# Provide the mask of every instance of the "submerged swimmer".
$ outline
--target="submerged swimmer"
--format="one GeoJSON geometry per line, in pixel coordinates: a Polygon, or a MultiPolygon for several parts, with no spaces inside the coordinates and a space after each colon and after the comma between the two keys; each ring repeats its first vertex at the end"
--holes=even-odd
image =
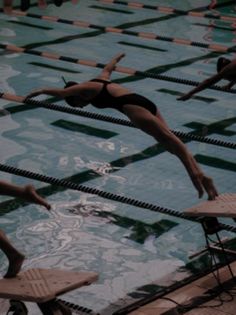
{"type": "MultiPolygon", "coordinates": [[[[12,10],[13,0],[3,0],[3,10],[5,14],[11,14],[12,12],[12,10]]],[[[20,7],[21,11],[25,11],[29,9],[30,7],[30,0],[21,0],[21,2],[20,7]]],[[[46,0],[38,0],[38,4],[39,8],[44,8],[48,5],[47,4],[46,0]]]]}
{"type": "MultiPolygon", "coordinates": [[[[5,14],[11,14],[12,12],[12,8],[13,0],[3,0],[3,10],[5,14]]],[[[21,2],[20,9],[23,11],[27,11],[30,7],[30,0],[21,0],[21,2]]],[[[38,0],[38,7],[41,9],[45,9],[47,6],[47,1],[45,0],[38,0]]],[[[63,4],[63,0],[53,0],[53,2],[56,6],[60,6],[63,4]]],[[[77,4],[78,2],[78,0],[73,0],[71,1],[73,4],[77,4]]]]}
{"type": "Polygon", "coordinates": [[[135,126],[151,136],[160,143],[170,152],[175,155],[180,159],[187,171],[193,184],[197,190],[200,199],[205,191],[208,195],[208,198],[212,200],[218,195],[217,191],[211,178],[207,177],[200,168],[192,155],[184,144],[170,130],[167,124],[154,103],[141,95],[133,93],[125,87],[110,81],[110,76],[116,65],[125,55],[120,53],[112,59],[104,68],[99,76],[87,82],[82,83],[68,82],[64,88],[50,88],[40,89],[29,94],[27,98],[34,97],[43,94],[64,98],[69,105],[75,107],[84,107],[90,103],[97,108],[113,108],[125,114],[135,126]]]}
{"type": "Polygon", "coordinates": [[[236,82],[236,59],[232,60],[232,61],[226,58],[220,57],[217,62],[217,74],[216,74],[201,82],[198,86],[187,93],[178,98],[178,100],[182,100],[184,101],[189,99],[190,98],[195,94],[205,89],[206,89],[219,81],[223,79],[228,80],[229,82],[224,88],[228,89],[226,90],[230,90],[236,82]]]}
{"type": "MultiPolygon", "coordinates": [[[[0,195],[6,195],[21,198],[27,201],[44,206],[46,209],[50,210],[50,205],[41,197],[37,193],[32,185],[27,185],[22,187],[14,185],[4,181],[0,181],[0,195]]],[[[20,270],[24,260],[25,256],[14,247],[9,240],[5,234],[1,229],[0,232],[0,248],[4,253],[7,257],[9,261],[9,265],[8,270],[4,277],[7,278],[15,277],[20,270]]]]}
{"type": "MultiPolygon", "coordinates": [[[[28,10],[30,7],[30,0],[21,0],[21,10],[24,11],[28,10]]],[[[47,6],[47,1],[45,0],[38,0],[38,7],[42,9],[45,9],[47,6]]],[[[53,3],[57,6],[61,6],[63,2],[63,0],[53,0],[53,3]]]]}

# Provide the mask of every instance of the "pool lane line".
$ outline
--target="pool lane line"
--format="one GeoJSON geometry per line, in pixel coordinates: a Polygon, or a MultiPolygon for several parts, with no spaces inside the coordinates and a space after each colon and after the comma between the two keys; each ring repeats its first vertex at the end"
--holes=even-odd
{"type": "Polygon", "coordinates": [[[158,35],[154,33],[148,32],[138,32],[127,30],[121,28],[105,26],[97,25],[88,22],[77,20],[75,21],[66,19],[62,19],[56,16],[49,16],[34,14],[26,12],[12,10],[12,14],[19,16],[23,16],[27,17],[36,18],[53,22],[62,23],[71,25],[84,28],[89,28],[98,30],[102,31],[106,33],[123,34],[151,40],[158,40],[176,44],[179,45],[183,45],[196,47],[203,48],[211,50],[218,52],[236,52],[236,48],[232,47],[228,47],[223,45],[217,44],[207,44],[205,43],[192,41],[187,39],[179,38],[175,38],[164,36],[158,35]]]}
{"type": "MultiPolygon", "coordinates": [[[[60,186],[65,188],[79,191],[85,193],[96,195],[105,199],[111,200],[125,204],[130,205],[144,209],[168,215],[190,221],[194,222],[201,223],[201,218],[195,218],[187,215],[182,212],[150,203],[122,195],[116,194],[98,189],[95,187],[91,187],[71,182],[67,180],[61,179],[46,175],[22,169],[7,165],[0,164],[0,171],[35,180],[53,185],[60,186]]],[[[220,224],[220,227],[225,230],[232,232],[236,232],[236,227],[224,224],[220,224]]]]}
{"type": "Polygon", "coordinates": [[[236,17],[230,16],[221,15],[217,14],[205,13],[194,11],[194,9],[190,11],[186,11],[178,9],[172,8],[174,7],[157,6],[149,5],[141,3],[135,2],[129,2],[118,0],[95,0],[98,2],[105,4],[116,4],[125,5],[133,9],[148,9],[157,11],[166,14],[172,14],[184,16],[182,15],[199,18],[203,18],[218,19],[227,22],[236,22],[236,17]]]}
{"type": "MultiPolygon", "coordinates": [[[[63,112],[80,116],[93,119],[104,121],[130,127],[136,128],[133,123],[128,120],[118,118],[101,114],[99,114],[71,107],[64,106],[46,102],[44,101],[39,101],[32,98],[30,99],[26,99],[22,96],[18,96],[13,94],[4,93],[0,93],[0,98],[11,101],[16,102],[23,103],[36,106],[41,107],[52,110],[63,112]]],[[[201,142],[214,145],[232,149],[236,149],[236,143],[224,141],[212,138],[200,136],[193,133],[188,133],[174,130],[170,130],[173,134],[182,139],[201,142]]]]}
{"type": "MultiPolygon", "coordinates": [[[[5,50],[10,51],[17,53],[22,53],[34,55],[46,58],[60,61],[64,61],[81,65],[86,66],[94,67],[102,69],[107,65],[105,64],[99,63],[95,61],[84,59],[79,59],[66,56],[58,55],[59,54],[44,51],[40,51],[31,49],[25,49],[25,48],[9,44],[4,44],[0,43],[0,48],[5,50]]],[[[114,70],[118,72],[127,74],[129,75],[138,76],[155,79],[166,81],[183,84],[193,86],[198,86],[200,82],[179,78],[162,75],[146,71],[141,71],[127,67],[120,66],[116,66],[114,70]]],[[[236,94],[236,89],[232,89],[228,90],[226,88],[215,85],[208,88],[211,89],[228,93],[236,94]]]]}

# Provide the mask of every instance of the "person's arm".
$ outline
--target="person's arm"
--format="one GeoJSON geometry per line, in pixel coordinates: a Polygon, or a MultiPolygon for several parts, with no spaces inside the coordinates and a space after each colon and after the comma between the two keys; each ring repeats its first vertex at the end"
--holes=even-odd
{"type": "Polygon", "coordinates": [[[182,100],[183,101],[187,100],[193,96],[195,94],[209,87],[222,79],[223,77],[221,73],[219,73],[205,80],[198,85],[198,86],[187,93],[178,98],[178,100],[182,100]]]}
{"type": "Polygon", "coordinates": [[[124,53],[119,53],[121,54],[116,55],[104,68],[101,73],[97,78],[103,79],[105,80],[109,80],[110,78],[110,76],[113,70],[115,69],[116,65],[125,55],[124,53]]]}
{"type": "Polygon", "coordinates": [[[41,205],[50,210],[51,206],[47,202],[47,201],[37,194],[36,190],[35,190],[34,186],[30,185],[22,186],[14,185],[8,182],[1,180],[0,181],[0,195],[6,195],[21,198],[29,202],[41,205]]]}
{"type": "Polygon", "coordinates": [[[48,95],[57,97],[62,99],[66,97],[79,94],[82,92],[82,93],[88,89],[87,83],[86,82],[84,83],[76,84],[70,87],[64,89],[62,88],[42,88],[34,91],[28,94],[25,99],[30,98],[41,95],[48,95]]]}
{"type": "Polygon", "coordinates": [[[46,95],[54,96],[59,98],[63,98],[64,89],[58,88],[40,88],[42,89],[38,89],[28,94],[25,99],[34,97],[45,94],[46,95]]]}
{"type": "MultiPolygon", "coordinates": [[[[197,87],[193,89],[189,92],[185,94],[178,98],[178,100],[183,100],[183,101],[187,100],[193,96],[195,94],[207,88],[216,83],[222,79],[230,80],[228,78],[233,75],[234,76],[235,76],[236,70],[236,59],[232,61],[226,66],[218,73],[214,75],[200,83],[197,87]]],[[[229,85],[231,88],[231,83],[229,85]]]]}

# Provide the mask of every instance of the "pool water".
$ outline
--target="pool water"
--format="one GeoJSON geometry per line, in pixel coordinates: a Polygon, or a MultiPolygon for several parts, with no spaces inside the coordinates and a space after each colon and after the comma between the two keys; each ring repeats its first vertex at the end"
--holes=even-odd
{"type": "MultiPolygon", "coordinates": [[[[193,271],[201,270],[207,266],[207,259],[190,261],[189,255],[203,248],[205,243],[201,226],[196,223],[76,191],[54,186],[1,172],[1,179],[21,185],[32,182],[38,190],[53,205],[50,213],[40,207],[1,195],[0,228],[4,230],[15,245],[28,256],[23,268],[56,268],[79,271],[83,270],[99,272],[99,281],[62,297],[67,300],[91,309],[104,315],[112,313],[133,301],[191,275],[193,271]]],[[[1,163],[85,185],[116,194],[123,195],[179,211],[199,203],[198,197],[181,163],[148,136],[136,129],[0,99],[1,140],[1,163]]],[[[215,73],[216,61],[220,54],[207,49],[124,34],[120,34],[48,21],[27,16],[7,16],[1,13],[0,36],[1,44],[10,44],[26,48],[105,64],[118,52],[125,52],[126,56],[119,65],[142,71],[149,71],[174,77],[200,81],[215,73]]],[[[64,19],[85,21],[94,25],[116,27],[135,32],[147,32],[173,38],[181,38],[208,44],[213,43],[230,47],[235,45],[235,24],[219,20],[161,13],[156,10],[131,8],[123,4],[110,4],[92,0],[80,1],[75,6],[68,0],[59,8],[51,4],[44,10],[38,8],[35,1],[28,12],[40,15],[57,16],[64,19]]],[[[180,94],[188,91],[192,87],[181,84],[126,74],[114,71],[112,78],[155,102],[172,129],[188,132],[197,131],[219,140],[236,142],[235,94],[208,89],[186,102],[175,100],[180,94]]],[[[63,87],[62,75],[66,80],[85,81],[98,75],[101,69],[59,60],[50,59],[35,55],[11,52],[1,49],[0,68],[1,72],[0,91],[23,96],[35,89],[48,86],[63,87]]],[[[206,174],[213,178],[220,193],[235,192],[236,177],[235,150],[193,141],[187,141],[186,145],[193,154],[206,174]]],[[[138,2],[150,5],[167,6],[182,10],[189,10],[206,7],[205,1],[158,1],[144,0],[138,2]]],[[[213,11],[225,15],[235,16],[235,5],[225,5],[213,11]]],[[[124,119],[122,114],[111,109],[104,109],[101,113],[124,119]]],[[[4,273],[7,267],[6,258],[0,253],[0,273],[4,273]]],[[[99,114],[99,110],[89,105],[85,109],[99,114]]],[[[234,237],[232,233],[222,232],[223,236],[234,237]]],[[[49,97],[50,102],[64,103],[49,97]]],[[[227,57],[234,58],[234,53],[226,53],[227,57]]],[[[220,220],[226,223],[233,224],[231,220],[220,220]]],[[[43,100],[48,97],[41,96],[37,100],[43,100]]],[[[15,1],[16,9],[20,1],[15,1]]]]}

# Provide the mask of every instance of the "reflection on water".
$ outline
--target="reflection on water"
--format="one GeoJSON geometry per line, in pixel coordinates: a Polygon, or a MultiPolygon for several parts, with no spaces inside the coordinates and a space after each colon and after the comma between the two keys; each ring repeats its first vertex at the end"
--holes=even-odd
{"type": "MultiPolygon", "coordinates": [[[[0,91],[2,91],[10,93],[14,93],[14,91],[12,87],[7,83],[7,79],[8,80],[11,78],[20,74],[20,72],[14,69],[9,65],[1,63],[0,66],[1,79],[0,80],[0,91]]],[[[1,102],[4,102],[2,99],[1,102]]],[[[7,102],[8,104],[8,101],[4,101],[7,102]]]]}
{"type": "Polygon", "coordinates": [[[15,33],[12,29],[4,28],[0,28],[0,36],[7,37],[15,37],[15,33]]]}

